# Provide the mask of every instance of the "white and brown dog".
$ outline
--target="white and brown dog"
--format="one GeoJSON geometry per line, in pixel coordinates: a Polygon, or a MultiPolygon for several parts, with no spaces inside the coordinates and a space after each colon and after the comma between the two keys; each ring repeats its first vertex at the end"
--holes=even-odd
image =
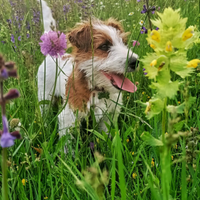
{"type": "MultiPolygon", "coordinates": [[[[137,89],[135,85],[128,79],[124,75],[126,71],[130,72],[135,70],[137,63],[138,55],[129,50],[125,44],[127,34],[124,31],[120,23],[113,19],[109,19],[106,21],[101,21],[96,19],[89,22],[84,22],[79,24],[67,34],[68,40],[72,46],[72,54],[66,54],[58,59],[59,70],[57,80],[55,84],[56,62],[51,56],[47,56],[45,60],[38,69],[38,95],[39,101],[46,100],[51,100],[54,85],[56,84],[54,96],[61,96],[63,99],[63,109],[58,117],[59,123],[59,135],[61,136],[67,133],[68,128],[74,125],[76,118],[76,111],[78,110],[79,118],[84,118],[90,111],[90,107],[93,106],[96,120],[100,125],[100,129],[107,132],[105,124],[107,113],[115,113],[114,118],[116,121],[120,110],[120,104],[122,104],[122,97],[120,93],[120,89],[134,93],[137,89]],[[109,93],[109,98],[98,98],[98,94],[104,92],[109,93]],[[118,104],[115,103],[118,98],[118,104]]],[[[42,1],[43,17],[45,31],[49,31],[52,23],[55,27],[55,22],[52,16],[50,8],[47,6],[46,2],[42,1]]]]}

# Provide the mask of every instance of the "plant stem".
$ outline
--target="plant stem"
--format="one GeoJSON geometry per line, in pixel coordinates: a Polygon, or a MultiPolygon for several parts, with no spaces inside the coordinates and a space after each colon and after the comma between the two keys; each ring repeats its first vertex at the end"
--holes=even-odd
{"type": "Polygon", "coordinates": [[[149,22],[149,26],[152,31],[152,26],[150,18],[149,5],[148,1],[150,0],[146,0],[147,14],[148,20],[149,22]]]}
{"type": "Polygon", "coordinates": [[[162,186],[163,196],[163,200],[168,200],[169,198],[170,185],[171,179],[170,162],[170,157],[169,150],[166,144],[165,138],[166,128],[166,117],[167,113],[166,109],[167,103],[167,98],[165,98],[164,101],[164,108],[162,114],[162,136],[163,148],[160,154],[161,163],[162,171],[162,186]]]}
{"type": "MultiPolygon", "coordinates": [[[[7,174],[7,148],[3,148],[2,151],[2,192],[3,200],[8,200],[8,191],[7,174]]],[[[2,116],[4,115],[5,117],[6,112],[6,108],[5,104],[6,104],[3,97],[3,83],[1,80],[0,85],[0,90],[1,106],[2,116]]]]}

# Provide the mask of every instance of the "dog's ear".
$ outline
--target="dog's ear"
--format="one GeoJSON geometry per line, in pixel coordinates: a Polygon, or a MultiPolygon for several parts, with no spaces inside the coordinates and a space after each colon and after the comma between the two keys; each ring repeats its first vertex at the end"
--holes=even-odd
{"type": "Polygon", "coordinates": [[[110,26],[111,26],[120,31],[121,33],[125,31],[124,30],[120,22],[116,20],[113,18],[109,18],[106,22],[107,25],[110,26]]]}
{"type": "Polygon", "coordinates": [[[74,29],[68,34],[68,38],[70,42],[74,47],[75,45],[78,49],[85,50],[83,51],[87,52],[91,46],[91,30],[90,25],[83,25],[74,29]]]}

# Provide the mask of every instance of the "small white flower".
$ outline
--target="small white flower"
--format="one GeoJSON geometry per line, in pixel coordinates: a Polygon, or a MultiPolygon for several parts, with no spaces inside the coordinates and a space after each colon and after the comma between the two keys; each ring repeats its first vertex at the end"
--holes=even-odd
{"type": "Polygon", "coordinates": [[[130,11],[129,16],[131,16],[135,13],[133,12],[131,12],[130,11]]]}
{"type": "Polygon", "coordinates": [[[142,26],[145,24],[143,20],[142,20],[138,23],[142,26]]]}

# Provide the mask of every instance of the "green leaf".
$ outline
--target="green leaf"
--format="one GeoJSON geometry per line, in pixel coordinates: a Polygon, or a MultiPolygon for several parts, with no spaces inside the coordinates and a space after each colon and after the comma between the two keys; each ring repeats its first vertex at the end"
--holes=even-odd
{"type": "Polygon", "coordinates": [[[167,107],[167,111],[171,113],[176,113],[180,114],[184,113],[185,103],[185,102],[177,106],[169,105],[167,107]]]}
{"type": "Polygon", "coordinates": [[[143,132],[141,136],[140,136],[143,141],[148,145],[153,146],[163,146],[163,145],[162,141],[155,138],[148,132],[144,131],[146,132],[143,132]]]}
{"type": "Polygon", "coordinates": [[[173,99],[177,93],[179,85],[179,82],[177,81],[173,82],[169,82],[168,84],[152,83],[152,87],[153,86],[157,89],[158,93],[159,96],[160,94],[161,98],[169,97],[171,99],[173,99]]]}
{"type": "Polygon", "coordinates": [[[177,74],[183,78],[188,77],[186,76],[190,76],[190,72],[191,73],[195,70],[192,68],[187,68],[187,61],[188,63],[186,56],[186,52],[176,53],[172,58],[171,56],[170,63],[170,70],[174,71],[177,74]]]}
{"type": "Polygon", "coordinates": [[[185,122],[185,120],[183,120],[173,125],[175,131],[177,132],[181,130],[185,122]]]}

